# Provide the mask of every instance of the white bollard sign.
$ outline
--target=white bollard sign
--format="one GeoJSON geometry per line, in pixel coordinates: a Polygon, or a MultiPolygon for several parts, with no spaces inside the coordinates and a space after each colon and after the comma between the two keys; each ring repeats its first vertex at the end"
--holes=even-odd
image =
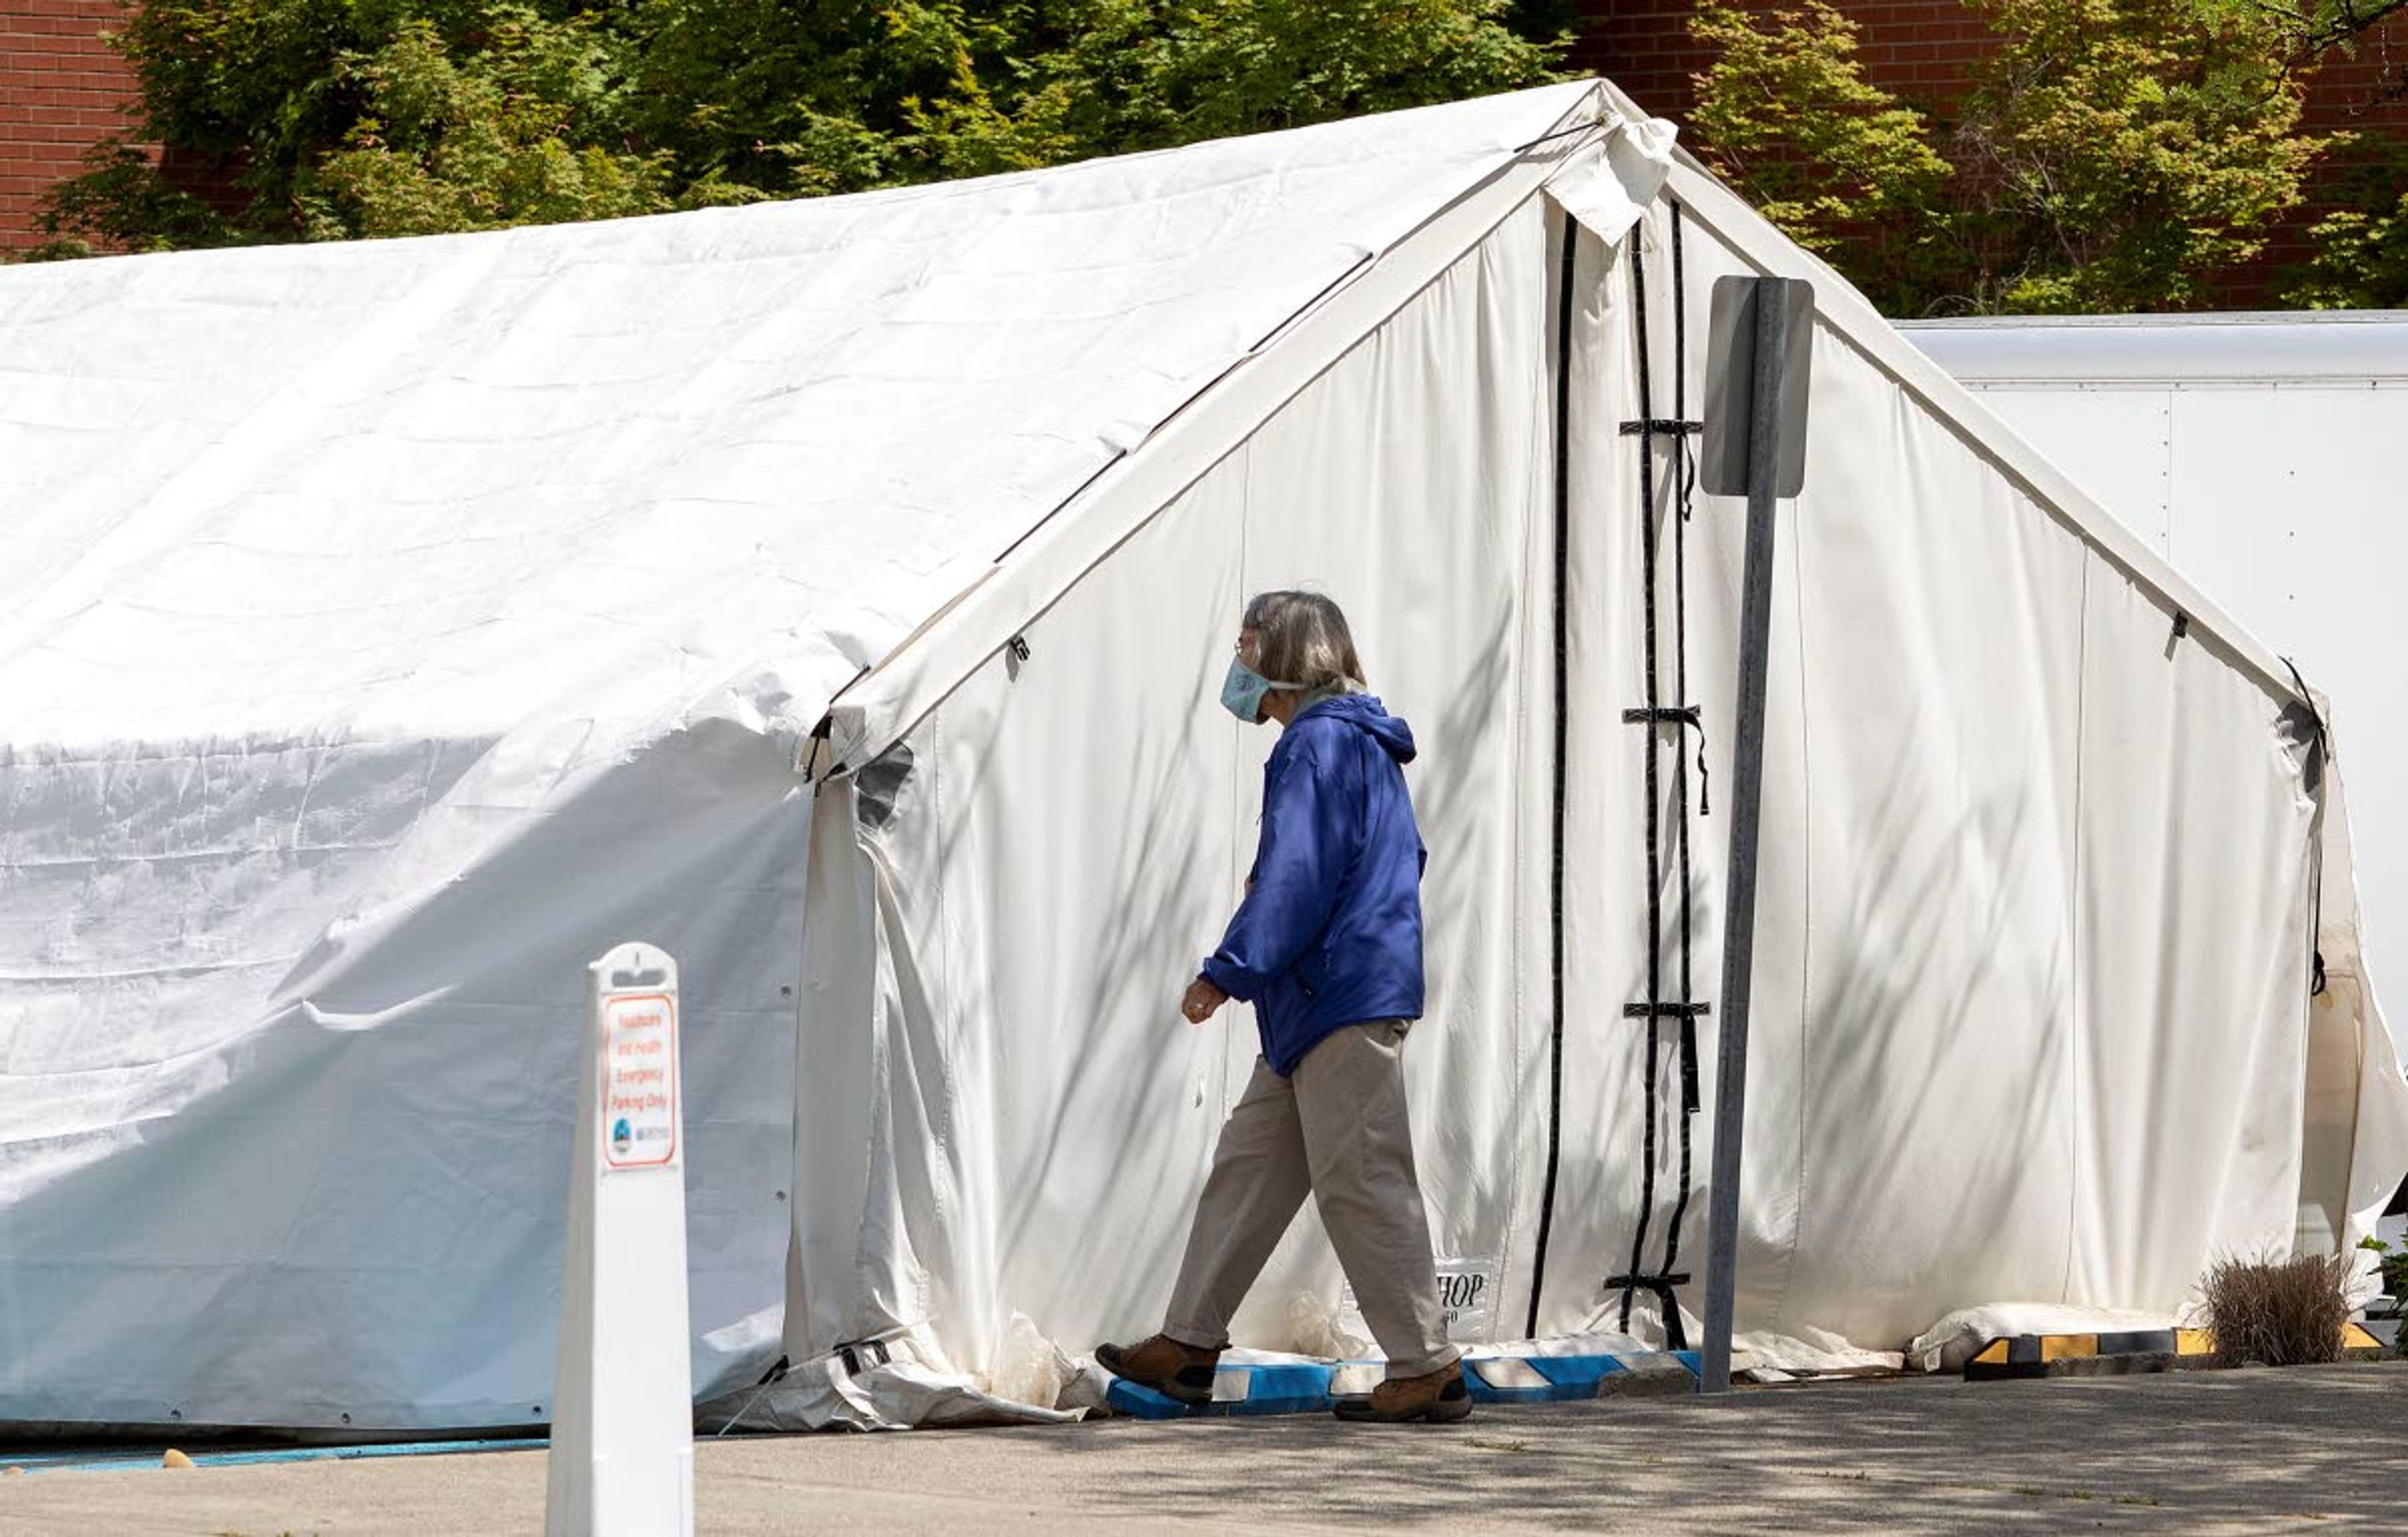
{"type": "Polygon", "coordinates": [[[590,966],[548,1472],[547,1537],[689,1537],[694,1529],[692,1421],[677,978],[674,963],[658,946],[632,942],[616,948],[590,966]]]}

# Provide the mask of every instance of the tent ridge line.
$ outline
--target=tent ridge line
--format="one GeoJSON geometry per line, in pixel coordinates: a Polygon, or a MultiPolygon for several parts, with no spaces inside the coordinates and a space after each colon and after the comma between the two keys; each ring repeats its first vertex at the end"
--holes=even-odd
{"type": "MultiPolygon", "coordinates": [[[[1115,450],[1073,490],[1010,541],[994,558],[990,566],[998,566],[1034,539],[1124,460],[1140,452],[1185,415],[1190,409],[1256,358],[1267,347],[1382,258],[1383,251],[1367,251],[1324,286],[1170,409],[1135,443],[1115,450]]],[[[1389,246],[1394,249],[1419,230],[1419,224],[1389,246]]]]}

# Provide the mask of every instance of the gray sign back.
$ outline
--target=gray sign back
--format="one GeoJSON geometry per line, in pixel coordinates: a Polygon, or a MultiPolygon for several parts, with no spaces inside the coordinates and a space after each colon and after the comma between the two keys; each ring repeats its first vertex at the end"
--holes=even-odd
{"type": "MultiPolygon", "coordinates": [[[[1699,481],[1707,495],[1744,497],[1750,491],[1748,460],[1754,383],[1759,362],[1756,352],[1758,278],[1727,277],[1717,280],[1712,296],[1699,481]]],[[[1799,495],[1804,479],[1814,304],[1812,283],[1799,280],[1784,280],[1789,297],[1780,356],[1765,361],[1780,368],[1780,414],[1774,495],[1784,499],[1799,495]]]]}

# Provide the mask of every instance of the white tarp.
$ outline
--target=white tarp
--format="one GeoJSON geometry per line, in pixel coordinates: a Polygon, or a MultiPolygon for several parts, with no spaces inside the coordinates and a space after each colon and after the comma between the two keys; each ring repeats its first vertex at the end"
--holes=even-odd
{"type": "MultiPolygon", "coordinates": [[[[1425,1183],[1450,1274],[1482,1280],[1468,1330],[1525,1331],[1550,1101],[1555,387],[1562,207],[1584,218],[1573,337],[1566,1011],[1558,1183],[1540,1329],[1598,1328],[1637,1216],[1643,946],[1639,530],[1629,216],[1649,260],[1660,415],[1670,373],[1664,137],[1651,123],[1554,132],[1618,100],[1582,86],[941,189],[501,235],[125,260],[0,272],[0,1419],[430,1427],[545,1418],[580,963],[638,934],[679,955],[686,988],[696,1391],[739,1401],[781,1349],[811,1389],[767,1407],[784,1424],[977,1415],[1062,1377],[1056,1353],[1154,1323],[1213,1134],[1252,1052],[1246,1019],[1192,1031],[1171,1007],[1242,878],[1263,736],[1213,712],[1209,686],[1248,589],[1314,581],[1348,606],[1375,682],[1424,739],[1412,782],[1429,845],[1432,1009],[1409,1055],[1425,1183]],[[832,1366],[835,1346],[885,1333],[906,1365],[832,1366]]],[[[1741,1325],[1817,1348],[1893,1351],[1949,1311],[1990,1302],[2172,1310],[2212,1253],[2290,1239],[2301,1193],[2315,807],[2298,713],[2258,651],[1724,193],[1681,165],[1693,338],[1713,275],[1765,266],[1815,276],[1825,306],[1810,491],[1788,520],[1779,592],[1741,1325]]],[[[1688,687],[1725,769],[1738,553],[1731,508],[1702,498],[1688,533],[1688,687]]],[[[1305,1218],[1241,1322],[1250,1344],[1329,1337],[1338,1276],[1305,1218]]],[[[2366,998],[2335,1035],[2364,1050],[2350,1192],[2406,1165],[2397,1063],[2364,1037],[2366,998]]],[[[1696,822],[1697,977],[1712,992],[1723,824],[1696,822]]],[[[1692,1193],[1683,1263],[1699,1264],[1703,1201],[1692,1193]]]]}

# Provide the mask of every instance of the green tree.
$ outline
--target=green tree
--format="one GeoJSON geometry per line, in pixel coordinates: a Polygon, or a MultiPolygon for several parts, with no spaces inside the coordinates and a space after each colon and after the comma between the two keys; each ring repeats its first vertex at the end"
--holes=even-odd
{"type": "Polygon", "coordinates": [[[1695,31],[1720,51],[1698,83],[1717,113],[1698,118],[1712,153],[1799,237],[1831,251],[1839,265],[1895,313],[2181,309],[2205,302],[2220,276],[2258,255],[2276,223],[2301,202],[2306,175],[2324,145],[2300,129],[2303,88],[2285,51],[2300,22],[2272,20],[2252,0],[1968,0],[1997,36],[1949,132],[1928,139],[1922,121],[1860,75],[1854,32],[1824,5],[1763,27],[1738,17],[1728,0],[1703,0],[1695,31]],[[1945,153],[1946,168],[1935,171],[1924,150],[1945,153]]]}
{"type": "Polygon", "coordinates": [[[304,233],[316,237],[405,236],[647,213],[669,208],[667,154],[614,151],[596,142],[615,125],[620,90],[610,72],[608,51],[588,17],[549,22],[528,8],[495,7],[482,49],[458,57],[431,22],[414,19],[372,55],[346,54],[339,63],[346,83],[357,85],[362,109],[341,143],[295,173],[294,196],[304,233]]]}
{"type": "Polygon", "coordinates": [[[1947,161],[1934,149],[1927,119],[1865,79],[1859,54],[1859,28],[1827,0],[1807,0],[1766,13],[1750,12],[1732,0],[1703,0],[1690,26],[1695,38],[1717,50],[1716,62],[1699,77],[1692,121],[1710,165],[1748,193],[1765,215],[1800,243],[1825,256],[1845,256],[1852,278],[1885,309],[1912,306],[1928,282],[1932,243],[1946,232],[1929,221],[1951,171],[1947,161]]]}
{"type": "Polygon", "coordinates": [[[2320,142],[2299,131],[2303,90],[2271,50],[2268,24],[2221,5],[2182,0],[1975,0],[2002,39],[1980,70],[1956,134],[1963,224],[1976,258],[1974,299],[1985,306],[2028,311],[2191,308],[2206,302],[2219,275],[2256,257],[2280,217],[2300,204],[2320,142]]]}
{"type": "Polygon", "coordinates": [[[1514,30],[1554,14],[1551,0],[631,0],[589,13],[575,0],[146,0],[120,40],[140,80],[143,137],[238,166],[240,207],[223,213],[178,196],[138,154],[120,144],[47,200],[54,251],[416,233],[847,191],[1051,164],[1511,89],[1550,79],[1556,45],[1514,30]]]}
{"type": "Polygon", "coordinates": [[[2408,145],[2390,143],[2351,165],[2342,177],[2332,207],[2309,231],[2315,254],[2290,276],[2283,295],[2288,303],[2308,309],[2395,309],[2408,307],[2408,145]]]}
{"type": "Polygon", "coordinates": [[[2391,18],[2408,12],[2408,0],[2200,0],[2204,4],[2230,17],[2259,24],[2281,45],[2284,66],[2294,71],[2313,69],[2332,54],[2353,52],[2366,35],[2391,18]]]}
{"type": "Polygon", "coordinates": [[[200,248],[226,242],[226,221],[208,202],[166,183],[152,158],[114,136],[93,146],[81,156],[82,172],[54,187],[47,195],[38,222],[46,238],[21,257],[39,261],[85,257],[105,250],[136,252],[200,248]]]}
{"type": "MultiPolygon", "coordinates": [[[[2408,143],[2344,131],[2327,138],[2328,153],[2337,171],[2320,202],[2321,215],[2309,232],[2315,255],[2288,275],[2284,298],[2305,309],[2408,307],[2408,143]]],[[[2310,73],[2331,58],[2356,55],[2366,35],[2382,22],[2408,13],[2408,0],[2223,0],[2267,15],[2286,42],[2286,60],[2293,69],[2310,73]]]]}
{"type": "Polygon", "coordinates": [[[916,0],[643,0],[625,22],[634,134],[672,153],[680,188],[706,188],[714,201],[854,191],[918,179],[925,173],[907,140],[916,114],[945,115],[958,97],[974,104],[1020,50],[1044,49],[1048,31],[1036,5],[973,6],[916,0]]]}

